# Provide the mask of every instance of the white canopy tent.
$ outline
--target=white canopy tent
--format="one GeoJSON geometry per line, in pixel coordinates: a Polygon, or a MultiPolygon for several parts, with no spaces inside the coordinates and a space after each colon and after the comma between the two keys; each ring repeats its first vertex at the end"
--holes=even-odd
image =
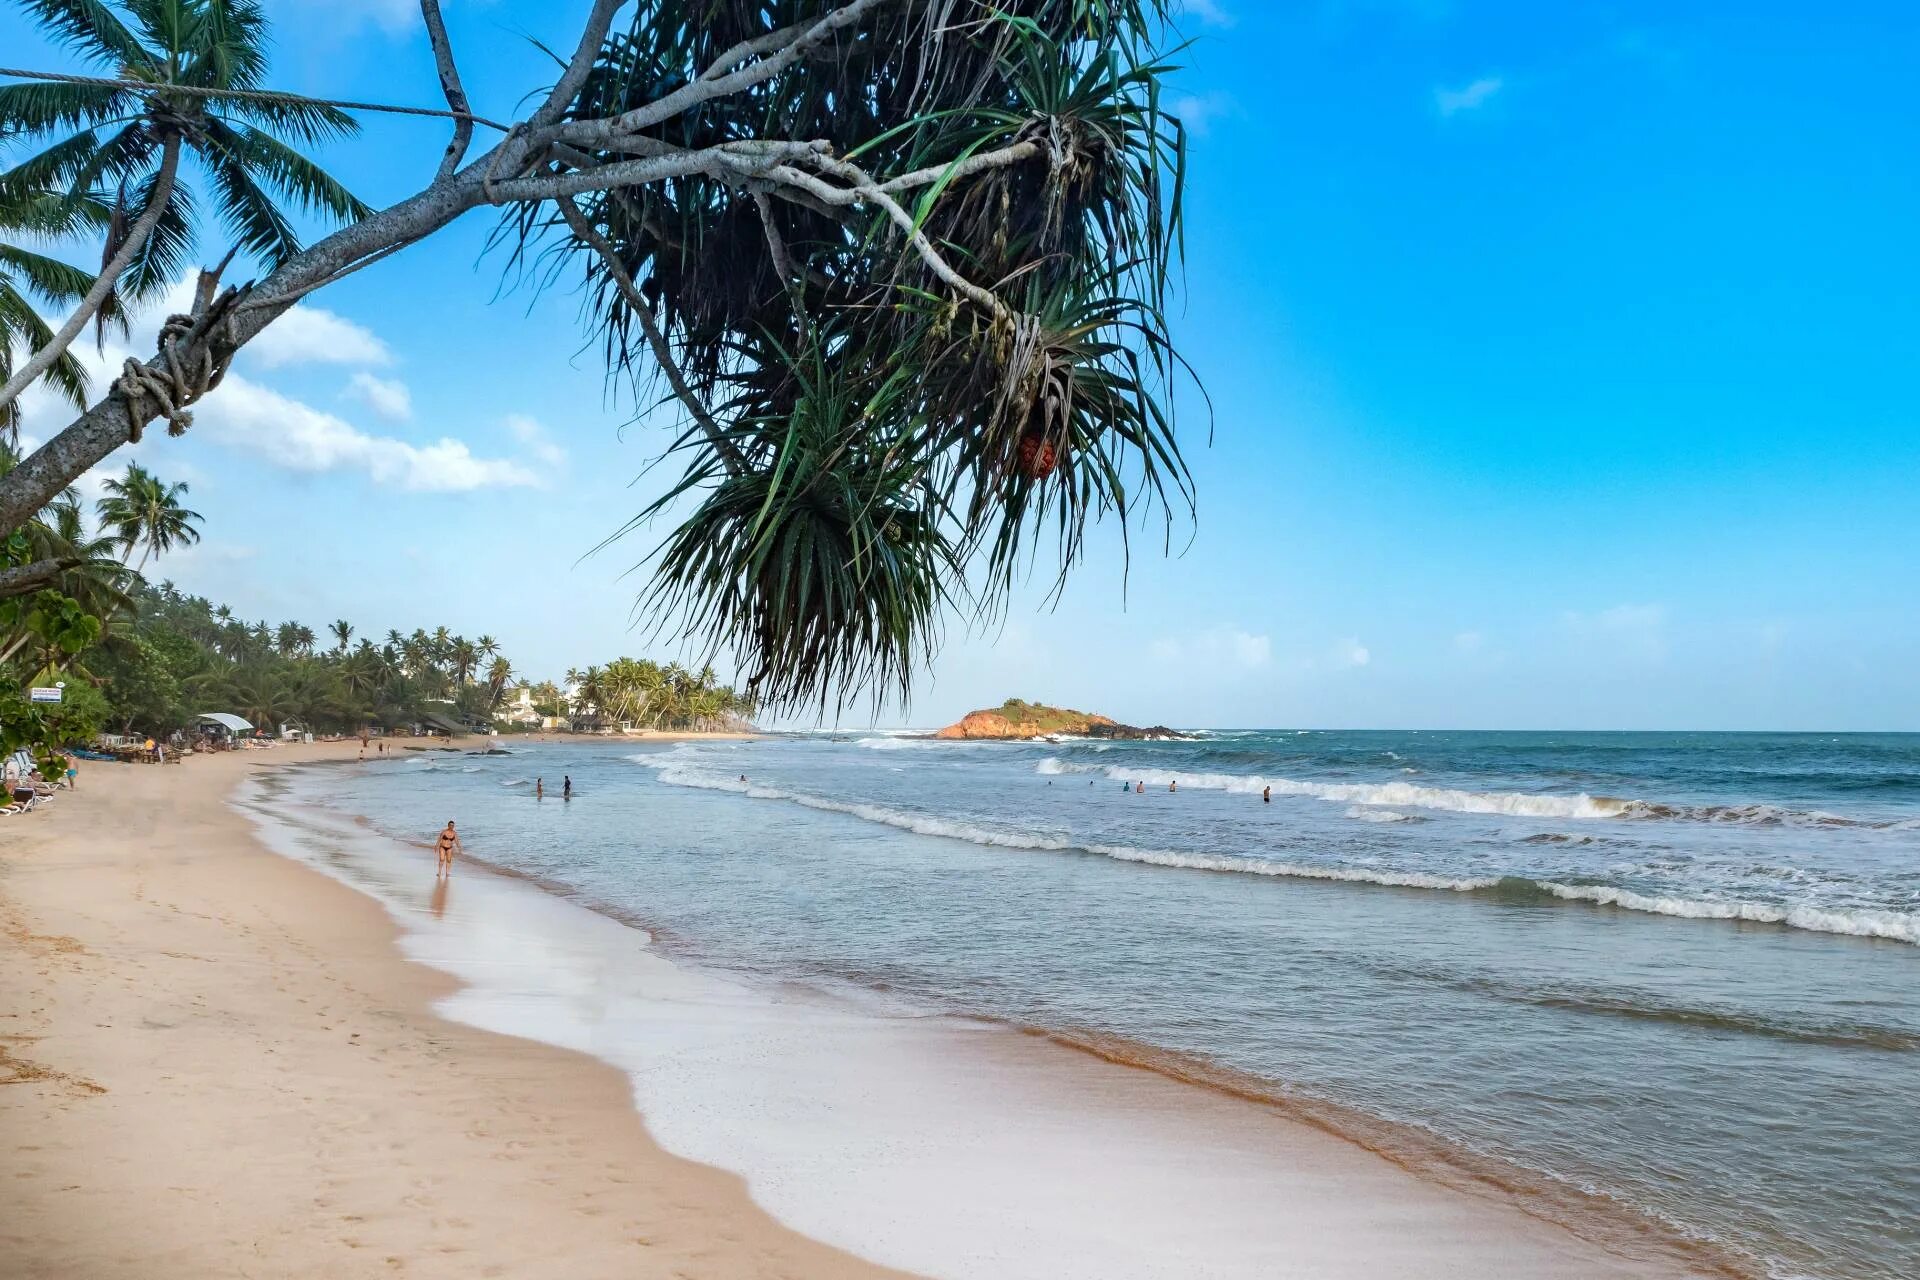
{"type": "Polygon", "coordinates": [[[214,712],[198,715],[198,722],[219,726],[232,733],[245,733],[253,731],[253,726],[245,719],[235,714],[214,712]]]}

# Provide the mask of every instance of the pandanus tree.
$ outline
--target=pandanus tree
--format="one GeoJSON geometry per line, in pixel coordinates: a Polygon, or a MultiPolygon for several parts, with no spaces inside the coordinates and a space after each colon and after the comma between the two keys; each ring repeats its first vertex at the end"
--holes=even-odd
{"type": "Polygon", "coordinates": [[[203,386],[178,377],[181,368],[216,369],[302,296],[432,234],[474,207],[503,207],[498,239],[537,284],[587,283],[585,314],[614,371],[652,384],[682,421],[668,448],[682,463],[676,484],[629,527],[670,518],[643,607],[709,649],[732,647],[752,701],[772,708],[907,690],[953,602],[991,616],[1049,541],[1056,585],[1080,559],[1092,520],[1191,509],[1192,491],[1174,434],[1171,384],[1181,369],[1166,318],[1177,253],[1184,135],[1163,104],[1165,0],[592,0],[579,41],[551,88],[484,153],[468,159],[476,127],[435,0],[421,4],[455,129],[431,185],[290,257],[255,287],[222,290],[206,275],[181,339],[145,366],[182,394],[111,393],[0,483],[0,524],[16,524],[65,481],[163,415],[176,430],[203,386]]]}
{"type": "Polygon", "coordinates": [[[262,87],[267,65],[267,25],[258,0],[24,0],[24,6],[53,37],[116,83],[28,83],[0,87],[0,134],[47,144],[0,176],[0,190],[64,191],[66,208],[112,193],[101,266],[65,321],[0,387],[0,409],[62,357],[85,326],[104,317],[123,286],[135,294],[157,292],[183,273],[199,232],[199,203],[181,168],[190,159],[205,174],[215,209],[239,248],[274,266],[302,250],[284,205],[346,221],[369,210],[297,148],[352,134],[357,122],[339,109],[286,98],[248,96],[262,87]]]}

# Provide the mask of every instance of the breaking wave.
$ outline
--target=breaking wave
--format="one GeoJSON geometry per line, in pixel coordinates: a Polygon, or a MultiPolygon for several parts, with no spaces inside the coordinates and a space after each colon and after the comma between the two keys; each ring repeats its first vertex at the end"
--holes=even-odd
{"type": "MultiPolygon", "coordinates": [[[[1095,855],[1117,861],[1178,869],[1481,894],[1511,903],[1541,905],[1563,901],[1685,918],[1774,924],[1805,930],[1891,940],[1920,946],[1920,912],[1795,906],[1737,899],[1693,898],[1643,893],[1612,885],[1570,883],[1519,876],[1446,876],[1393,868],[1328,866],[1237,855],[1144,848],[1076,840],[1068,836],[994,828],[959,819],[906,811],[870,803],[839,800],[710,774],[671,756],[638,755],[626,758],[655,769],[660,782],[796,804],[817,810],[840,813],[922,835],[953,839],[990,847],[1095,855]]],[[[1189,779],[1212,775],[1169,775],[1163,771],[1131,771],[1127,777],[1148,781],[1172,777],[1184,786],[1205,786],[1189,779]]],[[[1048,773],[1089,772],[1056,760],[1048,773]]]]}
{"type": "Polygon", "coordinates": [[[1680,805],[1581,793],[1569,795],[1500,791],[1479,791],[1418,785],[1410,782],[1348,783],[1304,781],[1293,778],[1075,762],[1049,756],[1034,767],[1038,774],[1101,773],[1111,780],[1144,783],[1159,789],[1176,782],[1183,789],[1258,795],[1270,787],[1274,794],[1306,797],[1350,805],[1424,809],[1471,814],[1586,820],[1683,821],[1730,825],[1906,829],[1914,823],[1871,823],[1817,810],[1796,810],[1768,804],[1727,805],[1723,804],[1680,805]]]}

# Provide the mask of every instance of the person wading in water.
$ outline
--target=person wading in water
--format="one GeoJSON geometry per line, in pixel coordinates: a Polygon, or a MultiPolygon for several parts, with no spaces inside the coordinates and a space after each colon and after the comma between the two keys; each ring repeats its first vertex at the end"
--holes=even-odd
{"type": "Polygon", "coordinates": [[[439,835],[437,845],[438,866],[437,875],[450,875],[455,853],[461,851],[461,844],[455,829],[455,823],[451,818],[439,835]]]}

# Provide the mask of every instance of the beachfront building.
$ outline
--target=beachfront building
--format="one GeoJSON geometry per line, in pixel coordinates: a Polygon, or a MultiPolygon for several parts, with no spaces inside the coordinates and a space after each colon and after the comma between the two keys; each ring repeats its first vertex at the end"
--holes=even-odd
{"type": "Polygon", "coordinates": [[[542,715],[534,705],[532,686],[522,685],[507,693],[493,713],[494,719],[500,723],[527,728],[541,728],[552,727],[546,722],[551,718],[542,715]]]}

